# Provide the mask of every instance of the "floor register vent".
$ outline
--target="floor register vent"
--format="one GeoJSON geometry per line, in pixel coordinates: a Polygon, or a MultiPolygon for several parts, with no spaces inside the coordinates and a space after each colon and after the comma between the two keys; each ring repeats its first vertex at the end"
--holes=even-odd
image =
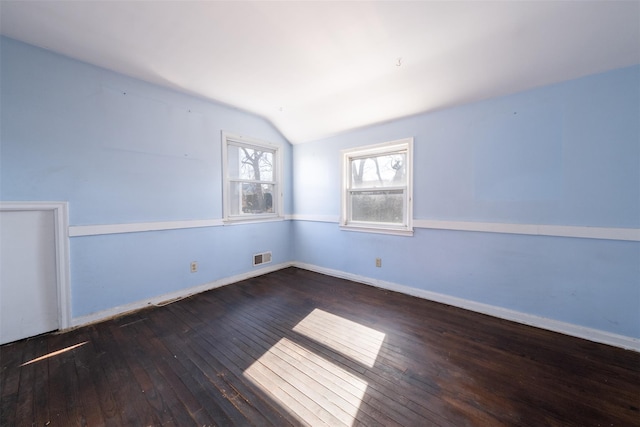
{"type": "Polygon", "coordinates": [[[272,254],[269,250],[268,252],[258,253],[260,254],[255,254],[253,257],[253,265],[255,266],[271,262],[272,258],[272,254]]]}

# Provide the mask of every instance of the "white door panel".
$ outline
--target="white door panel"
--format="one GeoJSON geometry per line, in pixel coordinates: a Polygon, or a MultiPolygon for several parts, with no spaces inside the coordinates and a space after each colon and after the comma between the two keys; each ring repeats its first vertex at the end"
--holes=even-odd
{"type": "Polygon", "coordinates": [[[51,331],[59,328],[56,259],[55,213],[51,210],[0,211],[0,344],[9,342],[51,331]]]}

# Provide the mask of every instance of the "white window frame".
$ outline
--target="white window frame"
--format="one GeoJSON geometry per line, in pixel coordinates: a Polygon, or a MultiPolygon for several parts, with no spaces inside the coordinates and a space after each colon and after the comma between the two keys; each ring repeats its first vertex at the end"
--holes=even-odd
{"type": "Polygon", "coordinates": [[[223,223],[259,222],[279,220],[283,220],[282,168],[281,151],[280,146],[267,142],[261,140],[227,132],[222,132],[222,169],[223,187],[222,191],[223,197],[223,223]],[[229,177],[228,168],[228,148],[230,145],[258,149],[273,151],[274,162],[273,181],[260,181],[261,183],[272,184],[274,189],[273,194],[273,212],[256,214],[244,214],[232,215],[230,206],[232,193],[230,185],[234,182],[246,182],[243,180],[229,177]]]}
{"type": "Polygon", "coordinates": [[[342,150],[342,168],[341,207],[340,228],[345,230],[411,236],[413,235],[413,138],[411,137],[379,144],[342,150]],[[351,188],[351,160],[360,157],[369,157],[375,155],[393,154],[399,152],[406,152],[406,185],[395,187],[360,188],[356,189],[351,188]],[[351,221],[351,193],[367,191],[378,191],[383,190],[403,190],[403,207],[404,215],[402,224],[361,221],[351,221]]]}

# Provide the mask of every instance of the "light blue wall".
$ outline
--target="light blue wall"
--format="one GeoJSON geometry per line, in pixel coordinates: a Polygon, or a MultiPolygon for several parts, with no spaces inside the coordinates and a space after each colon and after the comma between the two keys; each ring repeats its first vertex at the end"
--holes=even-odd
{"type": "MultiPolygon", "coordinates": [[[[414,136],[414,218],[436,220],[636,228],[640,226],[640,67],[636,66],[513,95],[374,126],[294,147],[294,214],[302,215],[339,216],[340,150],[414,136]]],[[[640,243],[633,242],[419,229],[412,238],[340,231],[335,223],[298,221],[294,225],[296,259],[307,263],[514,310],[633,337],[640,337],[640,243]],[[383,268],[375,268],[374,258],[383,258],[383,268]]]]}
{"type": "MultiPolygon", "coordinates": [[[[218,104],[165,89],[50,53],[6,38],[0,38],[1,137],[0,142],[0,200],[69,200],[71,225],[214,219],[221,217],[220,131],[224,130],[281,144],[285,154],[285,213],[335,217],[339,216],[340,150],[412,136],[415,140],[415,219],[640,228],[640,67],[628,68],[509,96],[357,130],[332,138],[292,147],[266,120],[218,104]]],[[[71,238],[72,312],[77,317],[253,270],[250,254],[272,249],[275,264],[294,260],[634,337],[640,337],[640,244],[633,242],[418,229],[412,238],[340,231],[336,223],[287,221],[272,223],[71,238]],[[199,261],[199,273],[188,273],[189,262],[199,261]],[[383,258],[383,268],[374,268],[375,257],[383,258]]]]}
{"type": "Polygon", "coordinates": [[[251,271],[253,254],[269,250],[273,253],[272,265],[291,261],[290,220],[281,222],[136,233],[72,238],[71,250],[73,291],[73,312],[77,315],[88,314],[132,302],[141,301],[160,295],[197,286],[210,281],[226,278],[251,271]],[[193,274],[189,272],[190,261],[198,260],[198,272],[193,274]]]}
{"type": "Polygon", "coordinates": [[[433,113],[420,115],[343,134],[332,138],[294,146],[294,212],[301,215],[338,215],[340,201],[339,150],[413,136],[415,140],[415,194],[414,218],[427,219],[616,227],[640,227],[640,67],[636,66],[543,88],[433,113]]]}
{"type": "MultiPolygon", "coordinates": [[[[291,165],[291,146],[272,125],[263,119],[234,109],[162,88],[79,62],[6,38],[0,38],[1,80],[0,197],[6,201],[69,201],[70,225],[84,225],[215,219],[222,218],[221,193],[221,130],[228,131],[276,143],[283,147],[285,165],[291,165]]],[[[76,317],[253,270],[251,254],[272,249],[275,263],[291,261],[290,222],[71,238],[71,269],[72,315],[76,317]],[[199,261],[199,273],[189,273],[190,261],[199,261]]],[[[285,213],[292,212],[291,167],[285,173],[285,213]]]]}

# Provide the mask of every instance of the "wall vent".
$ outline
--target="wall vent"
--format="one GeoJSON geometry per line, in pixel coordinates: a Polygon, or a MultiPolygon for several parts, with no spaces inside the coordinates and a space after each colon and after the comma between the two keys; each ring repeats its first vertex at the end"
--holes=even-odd
{"type": "Polygon", "coordinates": [[[270,251],[266,252],[265,252],[253,255],[253,265],[255,266],[271,262],[272,258],[272,254],[270,251]]]}

